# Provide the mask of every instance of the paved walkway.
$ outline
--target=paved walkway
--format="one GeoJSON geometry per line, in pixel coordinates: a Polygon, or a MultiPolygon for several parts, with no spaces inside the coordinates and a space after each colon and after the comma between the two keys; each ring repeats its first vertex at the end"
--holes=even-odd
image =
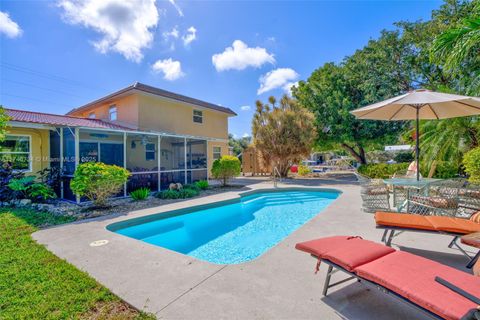
{"type": "MultiPolygon", "coordinates": [[[[375,229],[373,217],[360,211],[361,203],[358,186],[348,181],[333,181],[324,187],[340,189],[344,193],[324,211],[259,258],[244,264],[222,266],[200,261],[190,257],[107,231],[105,227],[110,223],[144,215],[237,197],[237,192],[230,192],[134,212],[124,216],[99,218],[35,232],[34,238],[60,257],[65,259],[88,273],[123,299],[138,308],[155,314],[161,319],[424,319],[417,311],[376,290],[369,290],[360,283],[350,282],[333,289],[326,298],[321,295],[326,268],[323,264],[320,272],[314,276],[315,260],[293,248],[297,242],[330,235],[359,235],[366,239],[380,241],[381,231],[375,229]],[[109,244],[99,247],[90,247],[91,241],[109,239],[109,244]]],[[[467,260],[457,250],[447,248],[449,237],[416,233],[405,233],[394,239],[394,247],[433,259],[460,269],[466,264],[467,260]]],[[[260,180],[255,184],[248,185],[250,189],[271,188],[272,184],[260,180]]],[[[318,185],[318,181],[289,181],[296,184],[318,185]]],[[[279,184],[280,188],[287,184],[279,184]]]]}

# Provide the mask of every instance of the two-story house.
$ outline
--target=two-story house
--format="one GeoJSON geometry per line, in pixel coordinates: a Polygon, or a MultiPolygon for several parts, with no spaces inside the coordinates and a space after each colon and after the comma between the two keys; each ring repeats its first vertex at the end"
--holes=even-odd
{"type": "Polygon", "coordinates": [[[124,188],[124,194],[141,187],[148,187],[153,191],[164,189],[172,182],[190,183],[209,178],[211,166],[214,160],[228,153],[228,118],[237,115],[231,109],[142,84],[137,83],[70,111],[65,115],[57,115],[26,111],[5,109],[10,118],[6,140],[0,144],[0,160],[12,161],[15,169],[35,173],[45,168],[56,167],[63,173],[62,185],[58,192],[62,198],[73,200],[76,199],[68,186],[77,165],[82,162],[99,161],[124,167],[133,174],[124,188]]]}

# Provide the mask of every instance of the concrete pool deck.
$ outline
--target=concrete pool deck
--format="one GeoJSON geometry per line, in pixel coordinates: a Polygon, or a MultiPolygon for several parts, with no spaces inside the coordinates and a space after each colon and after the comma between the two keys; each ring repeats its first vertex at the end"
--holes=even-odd
{"type": "MultiPolygon", "coordinates": [[[[111,223],[133,218],[238,197],[239,191],[233,191],[137,211],[121,216],[112,216],[83,221],[39,231],[33,234],[34,238],[58,256],[85,271],[127,302],[138,308],[154,314],[161,319],[387,319],[427,319],[416,310],[376,290],[370,290],[359,282],[349,282],[331,289],[327,298],[321,295],[326,268],[323,264],[318,275],[314,274],[315,260],[308,255],[294,249],[295,243],[324,236],[335,235],[359,235],[366,239],[379,242],[383,231],[375,229],[373,215],[362,212],[359,185],[346,181],[324,181],[320,186],[318,180],[294,181],[279,184],[279,188],[294,186],[302,187],[307,185],[340,190],[342,194],[325,210],[260,257],[247,263],[232,265],[215,265],[108,231],[105,227],[111,223]],[[109,240],[107,245],[95,247],[89,246],[95,240],[109,240]]],[[[467,260],[458,250],[447,247],[451,237],[418,233],[404,233],[394,239],[393,246],[466,271],[467,260]]],[[[253,179],[248,189],[272,188],[272,183],[253,179]]],[[[343,275],[335,274],[334,279],[343,275]]]]}

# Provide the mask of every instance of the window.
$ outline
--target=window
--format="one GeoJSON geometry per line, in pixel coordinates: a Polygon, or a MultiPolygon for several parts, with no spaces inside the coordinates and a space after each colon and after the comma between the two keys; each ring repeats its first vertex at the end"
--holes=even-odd
{"type": "Polygon", "coordinates": [[[97,118],[96,117],[95,112],[94,114],[93,112],[89,114],[88,117],[88,118],[93,119],[97,118]]]}
{"type": "Polygon", "coordinates": [[[3,161],[12,163],[13,169],[18,170],[31,171],[31,157],[30,153],[31,149],[31,145],[30,136],[18,135],[7,135],[4,141],[0,143],[0,160],[3,161]]]}
{"type": "Polygon", "coordinates": [[[150,161],[156,160],[155,159],[155,144],[153,143],[147,143],[145,146],[145,160],[150,161]]]}
{"type": "Polygon", "coordinates": [[[193,122],[199,123],[203,123],[203,112],[199,110],[193,110],[193,122]]]}
{"type": "Polygon", "coordinates": [[[213,158],[214,160],[222,158],[221,157],[221,147],[213,147],[213,158]]]}
{"type": "Polygon", "coordinates": [[[115,105],[111,105],[113,106],[110,106],[109,111],[109,118],[112,122],[113,121],[117,120],[117,107],[115,105]]]}

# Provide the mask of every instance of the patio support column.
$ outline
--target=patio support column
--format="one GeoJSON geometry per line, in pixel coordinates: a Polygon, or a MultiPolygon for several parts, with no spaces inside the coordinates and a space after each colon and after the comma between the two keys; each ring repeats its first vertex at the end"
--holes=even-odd
{"type": "MultiPolygon", "coordinates": [[[[126,162],[127,164],[126,159],[127,155],[126,150],[127,136],[126,132],[123,132],[123,166],[125,170],[127,167],[126,162]]],[[[127,182],[125,182],[124,185],[124,197],[127,197],[127,182]]]]}
{"type": "MultiPolygon", "coordinates": [[[[60,174],[63,175],[64,160],[63,147],[63,127],[60,127],[60,174]]],[[[60,185],[61,185],[60,196],[63,200],[64,196],[64,183],[63,178],[61,178],[60,185]]]]}
{"type": "Polygon", "coordinates": [[[206,154],[207,170],[207,180],[208,182],[210,181],[209,177],[210,179],[209,168],[209,140],[206,140],[206,154]]]}
{"type": "Polygon", "coordinates": [[[187,184],[187,139],[188,138],[184,137],[184,184],[187,184]]]}
{"type": "MultiPolygon", "coordinates": [[[[74,128],[74,134],[75,152],[75,171],[79,164],[79,128],[74,128]]],[[[80,198],[77,194],[76,196],[76,202],[79,203],[80,203],[80,198]]]]}
{"type": "Polygon", "coordinates": [[[157,170],[158,175],[157,180],[157,191],[160,191],[161,189],[161,149],[161,135],[158,135],[157,138],[157,156],[158,160],[157,165],[158,169],[157,170]]]}

